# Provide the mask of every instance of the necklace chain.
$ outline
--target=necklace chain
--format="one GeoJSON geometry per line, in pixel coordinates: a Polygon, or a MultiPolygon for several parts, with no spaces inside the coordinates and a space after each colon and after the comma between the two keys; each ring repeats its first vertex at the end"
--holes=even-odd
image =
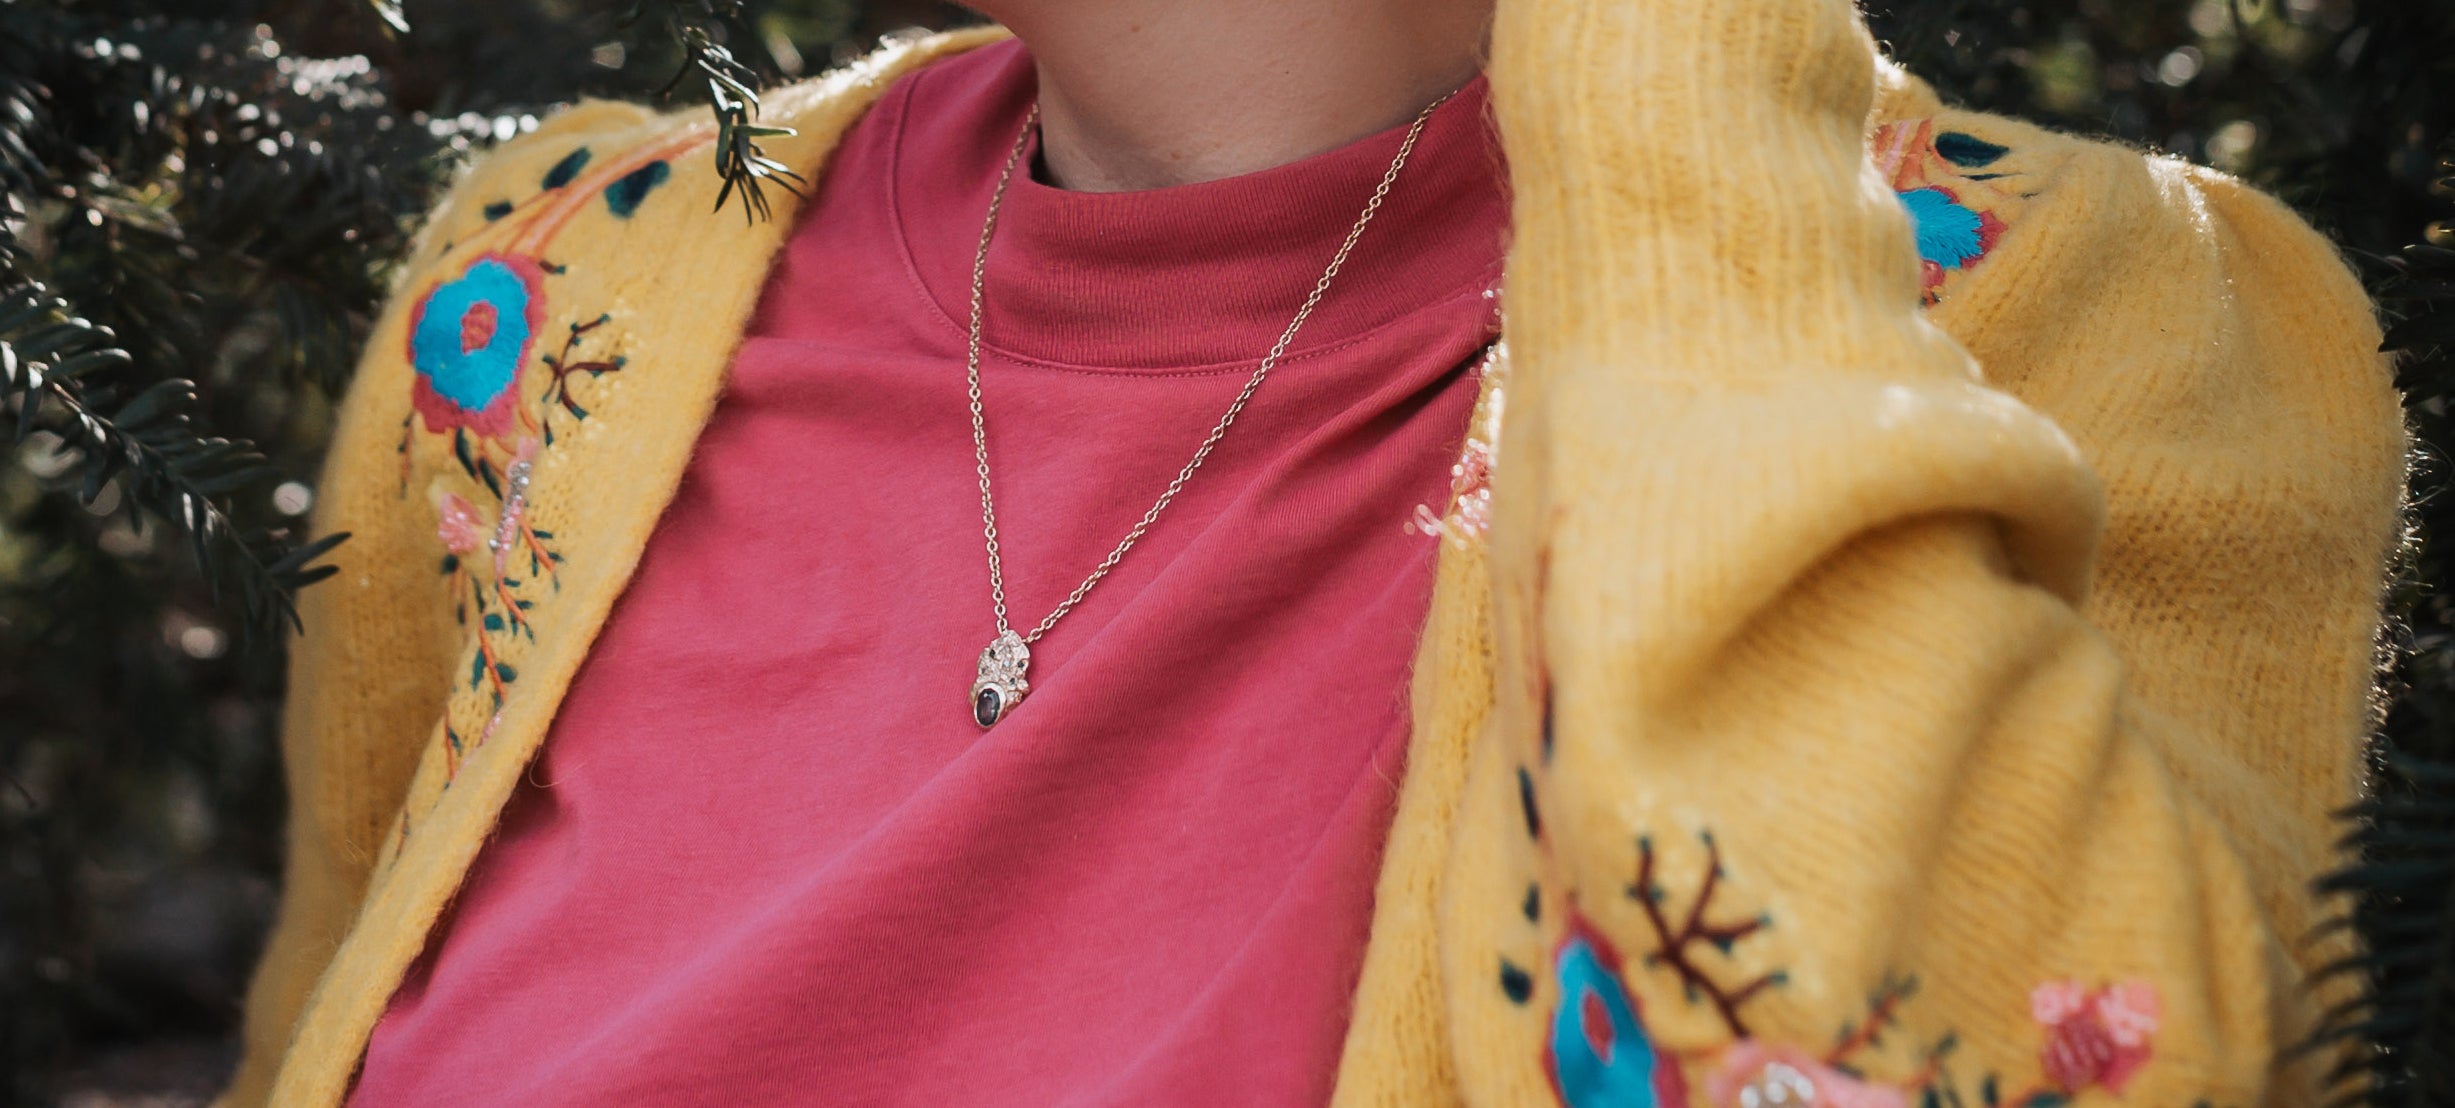
{"type": "MultiPolygon", "coordinates": [[[[1449,98],[1446,94],[1423,109],[1413,120],[1396,154],[1340,246],[1280,336],[1190,458],[1118,544],[1046,617],[1018,639],[1025,646],[1035,643],[1087,596],[1154,524],[1221,441],[1322,300],[1392,188],[1433,111],[1449,98]]],[[[1012,637],[1004,588],[980,379],[986,259],[1007,189],[1040,113],[1035,103],[1018,132],[999,177],[983,225],[971,275],[967,362],[967,384],[990,586],[999,638],[1012,637]]]]}

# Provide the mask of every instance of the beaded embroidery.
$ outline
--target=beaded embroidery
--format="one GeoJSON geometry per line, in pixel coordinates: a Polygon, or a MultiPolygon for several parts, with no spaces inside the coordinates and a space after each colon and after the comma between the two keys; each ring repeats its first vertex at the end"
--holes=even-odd
{"type": "MultiPolygon", "coordinates": [[[[1636,904],[1652,943],[1635,963],[1624,962],[1607,938],[1577,910],[1577,890],[1565,889],[1562,933],[1554,948],[1543,1048],[1543,1072],[1565,1108],[1671,1108],[1686,1105],[1693,1087],[1715,1108],[1908,1108],[1914,1105],[1966,1105],[1970,1108],[2059,1108],[2089,1089],[2116,1095],[2150,1062],[2163,1008],[2154,985],[2135,979],[2093,988],[2069,979],[2042,983],[2027,998],[2040,1033],[2037,1079],[2013,1091],[1993,1072],[1965,1092],[1945,1065],[1959,1041],[1949,1032],[1913,1044],[1911,1060],[1903,1062],[1890,1044],[1919,988],[1915,977],[1894,977],[1879,985],[1860,1016],[1839,1028],[1830,1047],[1821,1052],[1756,1036],[1744,1012],[1751,1001],[1788,981],[1782,969],[1731,972],[1739,946],[1773,926],[1769,914],[1731,920],[1715,904],[1732,886],[1715,836],[1699,833],[1700,858],[1691,889],[1683,894],[1670,887],[1672,868],[1650,835],[1636,839],[1635,872],[1623,895],[1636,904]],[[1717,1045],[1675,1047],[1657,1038],[1647,1026],[1644,1004],[1629,986],[1631,969],[1673,977],[1690,1006],[1704,1004],[1728,1036],[1717,1045]],[[1888,1080],[1871,1075],[1887,1061],[1908,1076],[1888,1080]]],[[[1521,767],[1517,781],[1529,836],[1549,871],[1533,774],[1521,767]]],[[[1504,956],[1500,986],[1512,1005],[1530,1005],[1537,994],[1521,970],[1504,956]]],[[[1529,922],[1541,920],[1542,883],[1536,883],[1521,910],[1529,922]]]]}
{"type": "MultiPolygon", "coordinates": [[[[443,250],[428,284],[409,309],[405,354],[412,373],[409,413],[401,428],[402,494],[408,494],[415,442],[439,442],[452,459],[424,490],[435,514],[443,577],[468,640],[457,689],[482,698],[478,712],[443,721],[441,743],[443,787],[499,726],[506,698],[520,675],[514,654],[537,638],[532,620],[558,586],[563,555],[554,548],[554,533],[535,518],[531,486],[557,438],[557,424],[588,419],[588,405],[576,386],[624,368],[622,355],[601,349],[611,315],[600,311],[568,323],[558,349],[548,354],[539,349],[550,318],[548,285],[564,271],[544,256],[557,235],[601,196],[611,215],[627,220],[671,175],[671,159],[712,140],[702,129],[599,161],[589,146],[576,146],[544,172],[537,192],[520,201],[497,200],[483,207],[486,223],[443,250]]],[[[399,838],[408,837],[406,813],[399,838]]]]}
{"type": "Polygon", "coordinates": [[[1709,947],[1727,958],[1738,943],[1772,925],[1768,916],[1721,924],[1712,922],[1712,902],[1723,877],[1718,846],[1704,835],[1705,867],[1683,913],[1671,910],[1672,894],[1660,882],[1652,840],[1640,838],[1637,876],[1626,895],[1640,903],[1655,943],[1640,962],[1649,972],[1671,972],[1690,1001],[1707,1003],[1731,1036],[1721,1046],[1681,1051],[1651,1038],[1619,956],[1595,928],[1572,910],[1553,962],[1555,995],[1544,1046],[1544,1070],[1565,1108],[1665,1108],[1687,1104],[1688,1066],[1701,1068],[1706,1102],[1717,1108],[1909,1108],[1913,1104],[1962,1104],[1978,1108],[2059,1108],[2084,1090],[2118,1094],[2153,1059],[2153,1038],[2163,1014],[2159,993],[2148,981],[2130,980],[2092,989],[2068,979],[2042,983],[2028,997],[2032,1016],[2041,1031],[2037,1080],[2007,1094],[2005,1082],[1989,1072],[1967,1096],[1944,1066],[1958,1040],[1948,1032],[1920,1047],[1910,1076],[1892,1082],[1871,1077],[1869,1063],[1918,991],[1915,978],[1893,978],[1880,985],[1860,1018],[1841,1026],[1830,1049],[1818,1052],[1753,1036],[1742,1012],[1750,1000],[1787,979],[1781,970],[1751,975],[1734,987],[1718,980],[1692,948],[1709,947]]]}
{"type": "Polygon", "coordinates": [[[1463,548],[1480,540],[1489,528],[1491,507],[1491,481],[1496,461],[1504,402],[1507,358],[1506,341],[1495,341],[1487,350],[1476,372],[1484,383],[1459,460],[1451,468],[1452,481],[1446,510],[1436,514],[1429,505],[1418,504],[1410,521],[1404,525],[1407,532],[1434,535],[1463,548]]]}

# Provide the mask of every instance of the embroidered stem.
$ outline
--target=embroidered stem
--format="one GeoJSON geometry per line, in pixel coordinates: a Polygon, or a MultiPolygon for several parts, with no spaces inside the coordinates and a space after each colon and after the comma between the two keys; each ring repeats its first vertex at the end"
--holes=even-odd
{"type": "Polygon", "coordinates": [[[532,256],[539,254],[560,229],[606,187],[653,162],[674,160],[716,140],[713,127],[693,127],[666,143],[646,145],[625,153],[557,194],[553,189],[539,195],[554,195],[554,200],[528,220],[508,249],[532,256]]]}
{"type": "Polygon", "coordinates": [[[495,700],[499,704],[502,700],[506,685],[501,675],[501,666],[493,649],[490,637],[481,630],[477,638],[486,677],[490,683],[495,700]]]}
{"type": "Polygon", "coordinates": [[[1662,908],[1662,891],[1657,881],[1656,856],[1649,837],[1639,838],[1639,873],[1627,893],[1638,902],[1660,945],[1648,959],[1670,967],[1691,995],[1704,995],[1733,1036],[1746,1039],[1751,1034],[1739,1010],[1760,991],[1783,980],[1780,971],[1764,974],[1735,989],[1726,990],[1701,968],[1689,951],[1698,942],[1708,942],[1726,954],[1736,942],[1769,925],[1762,915],[1738,924],[1713,925],[1705,919],[1712,897],[1718,889],[1722,869],[1717,842],[1709,832],[1699,835],[1707,850],[1707,872],[1683,924],[1674,930],[1662,908]]]}
{"type": "Polygon", "coordinates": [[[1843,1035],[1825,1058],[1827,1064],[1843,1064],[1854,1054],[1875,1044],[1885,1028],[1895,1022],[1901,1004],[1916,991],[1915,979],[1896,979],[1888,977],[1871,1000],[1868,1013],[1864,1021],[1854,1026],[1845,1026],[1843,1035]]]}
{"type": "MultiPolygon", "coordinates": [[[[586,323],[570,323],[559,353],[540,358],[552,375],[539,401],[549,407],[558,404],[575,418],[586,419],[589,412],[577,403],[571,392],[569,378],[572,373],[587,373],[591,378],[623,369],[626,361],[620,357],[575,361],[573,356],[583,337],[610,322],[610,313],[605,313],[586,323]]],[[[549,426],[546,433],[550,443],[552,434],[549,426]]]]}

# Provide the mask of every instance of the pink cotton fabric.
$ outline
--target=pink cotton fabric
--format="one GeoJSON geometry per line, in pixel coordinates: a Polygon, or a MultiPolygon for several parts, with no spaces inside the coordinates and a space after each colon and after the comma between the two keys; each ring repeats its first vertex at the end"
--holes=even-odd
{"type": "MultiPolygon", "coordinates": [[[[992,626],[962,369],[969,266],[995,174],[1034,94],[1029,56],[1010,43],[945,61],[904,80],[850,133],[784,251],[689,470],[496,834],[372,1036],[355,1105],[1299,1105],[1326,1099],[1336,1067],[1407,737],[1407,666],[1427,607],[1438,540],[1407,528],[1418,505],[1441,506],[1470,415],[1475,355],[1491,336],[1506,205],[1480,81],[1442,108],[1337,285],[1216,454],[1109,579],[1035,648],[1031,696],[989,733],[968,718],[968,685],[992,626]]],[[[1034,624],[1105,554],[1187,458],[1300,302],[1397,148],[1398,130],[1249,177],[1150,192],[1080,195],[1017,177],[991,258],[984,381],[1009,596],[1017,626],[1034,624]]]]}

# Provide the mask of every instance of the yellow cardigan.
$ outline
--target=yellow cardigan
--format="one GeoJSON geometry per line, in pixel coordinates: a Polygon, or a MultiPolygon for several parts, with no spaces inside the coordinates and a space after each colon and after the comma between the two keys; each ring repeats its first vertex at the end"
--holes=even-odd
{"type": "MultiPolygon", "coordinates": [[[[2289,1055],[2335,998],[2312,972],[2346,948],[2308,882],[2336,862],[2327,815],[2358,790],[2383,565],[2397,539],[2405,434],[2368,305],[2328,245],[2275,201],[2203,168],[1950,108],[1878,59],[1847,0],[1501,0],[1490,74],[1514,191],[1505,369],[1492,372],[1442,526],[1443,562],[1414,680],[1416,729],[1336,1092],[1338,1104],[1813,1105],[2308,1104],[2328,1059],[2289,1055]]],[[[249,1002],[246,1057],[228,1101],[323,1107],[343,1098],[375,1021],[486,838],[675,487],[793,208],[760,225],[710,212],[717,188],[705,115],[587,102],[486,158],[434,215],[343,407],[315,526],[352,532],[335,578],[306,592],[285,736],[294,812],[285,904],[249,1002]],[[494,337],[467,351],[459,322],[482,299],[494,337]]],[[[997,31],[906,42],[770,98],[780,161],[815,176],[840,133],[895,76],[997,31]]]]}

